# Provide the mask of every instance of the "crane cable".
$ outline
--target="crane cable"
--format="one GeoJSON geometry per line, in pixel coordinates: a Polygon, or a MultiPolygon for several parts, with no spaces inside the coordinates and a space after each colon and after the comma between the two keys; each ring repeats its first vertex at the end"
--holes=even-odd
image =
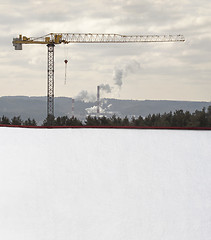
{"type": "Polygon", "coordinates": [[[64,83],[66,86],[67,80],[67,66],[68,60],[66,59],[64,60],[65,64],[65,79],[64,83]]]}
{"type": "Polygon", "coordinates": [[[67,70],[68,56],[68,49],[67,44],[64,44],[64,51],[65,61],[64,59],[65,67],[65,74],[64,85],[68,84],[67,83],[67,70]]]}

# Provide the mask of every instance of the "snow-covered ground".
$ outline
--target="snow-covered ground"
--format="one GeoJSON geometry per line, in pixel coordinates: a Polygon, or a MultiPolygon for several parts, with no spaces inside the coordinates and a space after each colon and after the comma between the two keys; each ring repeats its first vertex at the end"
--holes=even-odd
{"type": "Polygon", "coordinates": [[[0,239],[5,240],[160,240],[211,240],[211,131],[111,129],[29,129],[0,127],[0,239]]]}

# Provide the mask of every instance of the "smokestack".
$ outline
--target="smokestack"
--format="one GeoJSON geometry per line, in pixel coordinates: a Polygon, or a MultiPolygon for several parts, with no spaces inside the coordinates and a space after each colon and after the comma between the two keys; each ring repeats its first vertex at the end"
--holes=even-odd
{"type": "Polygon", "coordinates": [[[97,86],[97,115],[99,118],[100,108],[100,86],[97,86]]]}
{"type": "Polygon", "coordinates": [[[74,109],[75,101],[72,97],[72,117],[74,117],[74,109]]]}

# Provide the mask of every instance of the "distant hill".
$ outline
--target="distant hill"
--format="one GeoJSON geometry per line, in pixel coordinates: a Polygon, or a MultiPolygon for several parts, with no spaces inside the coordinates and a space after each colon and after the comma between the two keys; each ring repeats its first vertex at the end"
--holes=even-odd
{"type": "MultiPolygon", "coordinates": [[[[116,115],[122,117],[140,116],[144,117],[148,115],[148,114],[169,112],[171,111],[180,110],[193,112],[196,110],[200,110],[205,107],[206,108],[211,105],[211,102],[185,101],[152,100],[146,100],[142,101],[138,100],[129,100],[107,99],[102,99],[101,102],[100,109],[101,115],[111,116],[115,114],[116,115]]],[[[14,116],[20,116],[24,121],[28,118],[34,118],[40,125],[47,115],[46,111],[47,99],[46,97],[38,97],[16,96],[5,96],[0,98],[0,117],[4,115],[11,119],[14,116]]],[[[95,115],[97,106],[96,102],[89,102],[79,101],[75,100],[75,116],[82,120],[88,115],[95,115]]],[[[72,116],[72,99],[65,97],[55,97],[55,116],[72,116]]]]}

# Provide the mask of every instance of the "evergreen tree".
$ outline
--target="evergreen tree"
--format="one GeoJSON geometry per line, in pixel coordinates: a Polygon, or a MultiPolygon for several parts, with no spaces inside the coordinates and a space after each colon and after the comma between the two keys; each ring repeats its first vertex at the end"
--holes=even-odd
{"type": "Polygon", "coordinates": [[[211,106],[209,106],[207,110],[207,126],[210,127],[211,127],[211,106]]]}
{"type": "Polygon", "coordinates": [[[22,125],[23,121],[21,120],[20,116],[16,117],[15,115],[11,120],[11,125],[22,125]]]}
{"type": "Polygon", "coordinates": [[[9,118],[8,118],[3,115],[3,117],[1,119],[1,124],[10,125],[10,121],[9,118]]]}
{"type": "Polygon", "coordinates": [[[140,116],[136,119],[134,116],[131,120],[131,126],[145,126],[145,122],[143,118],[140,116]]]}
{"type": "Polygon", "coordinates": [[[103,126],[111,126],[112,124],[110,119],[104,116],[99,119],[100,121],[100,125],[103,126]]]}
{"type": "Polygon", "coordinates": [[[206,113],[206,112],[204,107],[200,113],[199,118],[200,125],[198,126],[202,127],[206,127],[208,124],[207,114],[206,113]]]}
{"type": "Polygon", "coordinates": [[[128,117],[126,116],[122,121],[122,126],[130,126],[130,123],[128,117]]]}
{"type": "Polygon", "coordinates": [[[148,126],[152,126],[151,115],[150,113],[146,118],[145,116],[144,123],[147,127],[148,126]]]}
{"type": "Polygon", "coordinates": [[[120,117],[116,117],[116,115],[114,115],[110,118],[112,126],[121,126],[122,124],[122,119],[120,117]]]}
{"type": "Polygon", "coordinates": [[[96,116],[94,117],[88,116],[85,121],[85,124],[88,126],[99,126],[100,125],[100,121],[96,116]]]}
{"type": "Polygon", "coordinates": [[[24,121],[23,125],[28,126],[37,126],[37,124],[35,120],[36,119],[32,119],[32,121],[29,117],[28,119],[24,121]]]}
{"type": "Polygon", "coordinates": [[[69,126],[82,126],[83,125],[81,121],[75,117],[74,116],[68,119],[67,120],[66,125],[69,126]]]}
{"type": "Polygon", "coordinates": [[[162,115],[160,115],[159,124],[158,126],[165,127],[171,127],[172,125],[172,116],[173,118],[172,112],[168,112],[170,113],[165,113],[162,115]]]}
{"type": "Polygon", "coordinates": [[[43,124],[43,126],[55,126],[55,117],[53,115],[49,115],[49,117],[48,115],[46,119],[44,119],[43,124]]]}

